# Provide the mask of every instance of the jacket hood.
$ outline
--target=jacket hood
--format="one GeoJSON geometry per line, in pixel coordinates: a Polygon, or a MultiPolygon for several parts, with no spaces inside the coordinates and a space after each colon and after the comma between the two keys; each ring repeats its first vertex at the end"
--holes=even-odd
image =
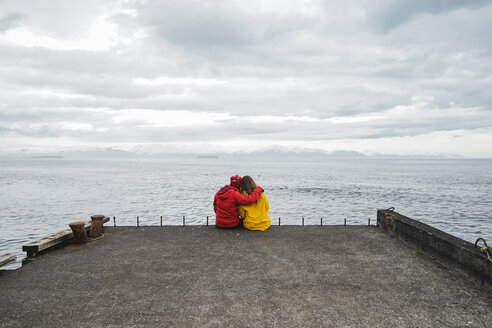
{"type": "Polygon", "coordinates": [[[218,198],[222,200],[224,200],[228,198],[228,196],[227,196],[230,192],[237,191],[238,189],[233,187],[229,185],[225,185],[227,186],[222,187],[217,193],[218,198]]]}

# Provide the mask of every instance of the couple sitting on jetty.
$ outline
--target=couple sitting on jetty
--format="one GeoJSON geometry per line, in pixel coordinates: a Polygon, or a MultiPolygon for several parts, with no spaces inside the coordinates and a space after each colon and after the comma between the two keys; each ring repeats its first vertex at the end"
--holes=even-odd
{"type": "Polygon", "coordinates": [[[258,186],[250,176],[241,177],[237,175],[230,177],[230,184],[223,187],[215,194],[213,205],[216,216],[216,227],[228,229],[241,228],[245,228],[249,230],[267,230],[271,224],[271,220],[268,214],[269,204],[262,188],[258,186]]]}

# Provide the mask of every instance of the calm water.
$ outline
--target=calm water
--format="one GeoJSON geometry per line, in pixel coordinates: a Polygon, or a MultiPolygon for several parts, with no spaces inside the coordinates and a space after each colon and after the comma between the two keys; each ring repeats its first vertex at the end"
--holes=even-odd
{"type": "Polygon", "coordinates": [[[20,261],[6,268],[17,268],[24,256],[21,245],[67,228],[70,222],[90,219],[91,214],[116,215],[118,225],[135,225],[137,215],[142,225],[159,225],[161,214],[166,225],[180,225],[185,214],[187,224],[205,224],[208,215],[214,223],[212,203],[215,192],[228,181],[229,175],[250,175],[264,188],[270,204],[270,214],[275,223],[281,217],[282,224],[300,224],[303,216],[306,224],[319,224],[321,216],[324,224],[342,224],[345,217],[349,224],[367,224],[368,217],[375,223],[377,209],[394,206],[398,212],[431,225],[473,243],[479,236],[492,241],[492,160],[336,160],[329,162],[223,162],[211,159],[169,160],[125,160],[103,161],[55,159],[0,159],[0,253],[15,253],[20,261]]]}

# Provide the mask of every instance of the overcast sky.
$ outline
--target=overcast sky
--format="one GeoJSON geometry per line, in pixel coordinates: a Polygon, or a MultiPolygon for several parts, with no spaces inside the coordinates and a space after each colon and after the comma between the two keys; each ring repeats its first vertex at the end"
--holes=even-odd
{"type": "Polygon", "coordinates": [[[293,147],[401,154],[457,154],[473,157],[492,157],[492,1],[428,0],[260,1],[189,1],[13,0],[0,0],[0,152],[47,152],[61,150],[109,147],[137,151],[162,151],[181,150],[202,152],[252,150],[275,145],[293,147]]]}

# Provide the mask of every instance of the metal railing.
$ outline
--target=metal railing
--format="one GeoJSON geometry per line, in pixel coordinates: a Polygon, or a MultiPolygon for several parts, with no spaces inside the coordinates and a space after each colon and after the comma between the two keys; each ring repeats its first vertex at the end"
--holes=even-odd
{"type": "MultiPolygon", "coordinates": [[[[181,225],[183,227],[187,226],[186,221],[186,216],[182,216],[181,225]]],[[[169,226],[179,226],[177,225],[163,225],[163,216],[160,216],[160,227],[169,226]]],[[[140,216],[136,216],[136,226],[140,228],[140,216]]],[[[301,217],[299,226],[305,226],[305,218],[301,217]]],[[[347,218],[343,218],[343,226],[349,225],[347,218]]],[[[116,227],[117,225],[116,216],[113,216],[113,226],[116,227]]],[[[206,216],[205,226],[209,226],[209,216],[206,216]]],[[[323,226],[323,217],[320,217],[319,226],[323,226]]],[[[371,220],[369,217],[367,220],[367,226],[371,226],[371,220]]],[[[278,217],[278,222],[277,226],[281,226],[281,217],[278,217]]],[[[202,224],[198,224],[188,224],[188,226],[202,226],[202,224]]],[[[360,220],[354,219],[353,223],[354,222],[360,222],[360,220]]],[[[291,226],[298,224],[285,224],[291,226]]],[[[148,226],[158,226],[156,225],[145,225],[148,226]]],[[[317,225],[319,224],[311,224],[311,226],[317,225]]],[[[354,224],[357,225],[362,225],[360,224],[354,224]]],[[[328,225],[333,225],[332,223],[328,225]]],[[[273,219],[272,224],[273,226],[273,219]]],[[[377,225],[372,225],[375,226],[377,225]]]]}

